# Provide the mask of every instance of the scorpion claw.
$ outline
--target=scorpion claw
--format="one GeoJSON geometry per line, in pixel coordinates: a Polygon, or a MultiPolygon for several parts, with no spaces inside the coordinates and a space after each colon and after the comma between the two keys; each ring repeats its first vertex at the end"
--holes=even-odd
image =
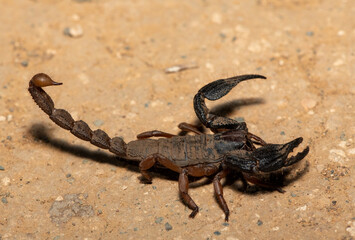
{"type": "Polygon", "coordinates": [[[246,129],[246,124],[243,122],[239,122],[235,120],[225,117],[217,116],[209,113],[209,110],[206,106],[205,102],[205,98],[212,101],[217,100],[221,98],[227,94],[239,83],[246,80],[258,78],[266,79],[266,77],[259,75],[242,75],[224,79],[220,79],[210,83],[201,88],[195,96],[194,99],[194,109],[196,114],[199,119],[207,128],[216,129],[246,129]]]}
{"type": "Polygon", "coordinates": [[[294,156],[288,158],[289,153],[290,153],[304,140],[300,137],[288,143],[284,144],[268,144],[255,150],[251,152],[243,150],[239,151],[232,155],[227,156],[225,159],[225,163],[230,166],[240,170],[244,172],[254,173],[263,172],[270,172],[278,170],[284,167],[290,166],[296,163],[301,160],[307,155],[309,151],[309,147],[307,147],[301,152],[294,156]]]}
{"type": "Polygon", "coordinates": [[[257,149],[251,153],[252,157],[256,159],[258,163],[258,165],[255,169],[262,172],[269,172],[277,170],[283,167],[290,166],[303,159],[307,155],[309,151],[309,147],[306,147],[303,151],[292,157],[288,158],[288,154],[292,152],[294,148],[295,148],[304,140],[300,137],[288,143],[284,144],[269,144],[263,147],[257,149]]]}

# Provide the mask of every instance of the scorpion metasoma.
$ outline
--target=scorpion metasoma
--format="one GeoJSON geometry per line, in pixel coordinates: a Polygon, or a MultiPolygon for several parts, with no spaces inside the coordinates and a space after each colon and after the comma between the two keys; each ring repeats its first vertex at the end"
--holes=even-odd
{"type": "Polygon", "coordinates": [[[225,222],[229,217],[229,210],[223,194],[221,179],[231,174],[243,176],[243,182],[250,181],[256,184],[267,186],[260,181],[254,180],[264,173],[270,173],[294,164],[304,158],[310,152],[308,147],[294,156],[288,157],[289,153],[301,143],[303,139],[299,137],[285,144],[268,144],[259,137],[249,132],[246,123],[210,113],[205,103],[205,97],[209,100],[217,100],[229,93],[238,83],[250,79],[260,78],[265,79],[262,75],[243,75],[214,81],[201,88],[195,96],[193,102],[195,111],[202,124],[215,134],[204,134],[196,126],[186,123],[182,123],[178,126],[182,131],[195,133],[197,135],[190,135],[180,136],[156,130],[144,132],[138,135],[136,140],[126,143],[119,137],[110,138],[107,133],[99,129],[92,131],[86,122],[80,120],[76,122],[67,111],[62,109],[56,109],[51,98],[42,88],[43,87],[62,84],[54,81],[47,75],[43,73],[38,73],[30,80],[28,90],[39,107],[59,126],[69,131],[78,138],[87,141],[100,148],[106,149],[124,159],[139,161],[140,172],[147,183],[151,183],[151,178],[147,171],[157,163],[167,168],[179,173],[178,185],[180,194],[183,200],[192,211],[189,217],[193,218],[198,212],[199,208],[188,193],[189,185],[189,176],[196,177],[208,177],[212,179],[217,200],[225,214],[225,222]],[[152,137],[162,137],[157,139],[149,139],[152,137]],[[255,145],[261,145],[257,149],[255,145]]]}

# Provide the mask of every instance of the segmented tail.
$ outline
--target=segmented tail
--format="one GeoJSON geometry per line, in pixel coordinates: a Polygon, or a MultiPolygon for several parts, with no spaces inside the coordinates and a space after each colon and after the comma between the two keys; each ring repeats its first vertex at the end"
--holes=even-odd
{"type": "Polygon", "coordinates": [[[70,131],[72,134],[81,139],[87,141],[100,148],[107,149],[111,152],[121,157],[126,157],[126,144],[123,139],[119,137],[115,137],[111,139],[104,131],[99,129],[92,131],[88,125],[88,124],[81,120],[75,121],[70,114],[66,110],[62,109],[57,109],[54,107],[54,103],[50,96],[41,88],[43,87],[56,85],[60,85],[63,83],[58,83],[54,81],[47,75],[43,73],[38,73],[30,80],[28,89],[33,99],[36,103],[49,117],[49,118],[59,126],[65,129],[70,131]]]}

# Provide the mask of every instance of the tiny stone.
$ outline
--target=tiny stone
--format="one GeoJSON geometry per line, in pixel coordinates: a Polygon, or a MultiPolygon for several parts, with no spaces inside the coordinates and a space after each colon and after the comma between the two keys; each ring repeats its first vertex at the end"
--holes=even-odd
{"type": "Polygon", "coordinates": [[[155,223],[161,223],[163,221],[163,217],[159,217],[155,219],[155,223]]]}
{"type": "Polygon", "coordinates": [[[245,122],[245,119],[242,117],[237,117],[233,119],[237,121],[240,122],[245,122]]]}
{"type": "Polygon", "coordinates": [[[282,131],[281,130],[280,135],[285,135],[285,133],[286,132],[282,131]]]}
{"type": "Polygon", "coordinates": [[[214,234],[218,236],[222,234],[221,233],[220,231],[215,231],[214,234]]]}
{"type": "Polygon", "coordinates": [[[138,231],[138,228],[136,227],[132,230],[137,231],[138,231]]]}
{"type": "Polygon", "coordinates": [[[25,60],[21,62],[21,64],[23,67],[27,67],[28,65],[28,61],[25,60]]]}
{"type": "Polygon", "coordinates": [[[344,63],[343,59],[337,59],[333,64],[333,66],[339,66],[344,64],[344,63]]]}
{"type": "Polygon", "coordinates": [[[104,121],[98,119],[94,121],[93,124],[97,127],[99,127],[103,125],[104,123],[104,121]]]}
{"type": "Polygon", "coordinates": [[[8,202],[6,197],[2,197],[1,201],[3,202],[1,203],[7,204],[8,202]]]}
{"type": "Polygon", "coordinates": [[[166,221],[165,226],[166,231],[168,231],[172,230],[172,226],[167,222],[166,221]]]}
{"type": "Polygon", "coordinates": [[[69,178],[72,176],[69,172],[67,175],[66,173],[66,177],[69,178]]]}
{"type": "Polygon", "coordinates": [[[258,220],[257,223],[258,226],[260,226],[264,223],[260,220],[258,220]]]}
{"type": "Polygon", "coordinates": [[[226,37],[226,34],[222,33],[220,33],[219,36],[223,39],[227,38],[226,37]]]}
{"type": "Polygon", "coordinates": [[[339,35],[337,36],[341,36],[345,35],[345,31],[341,30],[339,30],[337,34],[339,35]]]}
{"type": "Polygon", "coordinates": [[[296,197],[297,195],[293,193],[291,193],[292,198],[293,197],[296,197]]]}
{"type": "Polygon", "coordinates": [[[223,23],[222,22],[222,15],[218,13],[214,13],[212,16],[212,22],[219,24],[223,23]]]}
{"type": "Polygon", "coordinates": [[[156,186],[152,186],[152,187],[155,191],[157,188],[156,186]]]}
{"type": "Polygon", "coordinates": [[[301,104],[304,108],[305,110],[309,110],[315,107],[317,103],[314,99],[303,99],[301,102],[301,104]]]}
{"type": "Polygon", "coordinates": [[[83,34],[83,30],[81,26],[79,25],[71,27],[66,27],[64,30],[64,35],[74,38],[78,38],[82,36],[83,34]]]}
{"type": "Polygon", "coordinates": [[[2,180],[2,183],[4,186],[8,186],[9,185],[11,181],[10,178],[6,177],[5,176],[2,180]]]}
{"type": "Polygon", "coordinates": [[[345,133],[341,133],[340,138],[342,141],[346,141],[346,137],[345,133]]]}
{"type": "Polygon", "coordinates": [[[332,204],[335,205],[336,205],[337,201],[332,201],[332,204]]]}
{"type": "Polygon", "coordinates": [[[12,137],[11,136],[7,136],[7,140],[11,141],[12,139],[12,137]]]}
{"type": "Polygon", "coordinates": [[[305,33],[307,34],[306,35],[311,37],[315,34],[314,33],[313,31],[309,31],[305,33]]]}
{"type": "Polygon", "coordinates": [[[4,167],[0,165],[0,170],[5,170],[5,168],[4,167]]]}
{"type": "Polygon", "coordinates": [[[227,222],[222,223],[223,226],[229,226],[229,223],[227,222]]]}

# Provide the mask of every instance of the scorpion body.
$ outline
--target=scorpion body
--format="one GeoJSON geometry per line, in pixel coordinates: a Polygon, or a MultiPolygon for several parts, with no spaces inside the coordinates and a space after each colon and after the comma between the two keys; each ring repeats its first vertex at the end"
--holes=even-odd
{"type": "MultiPolygon", "coordinates": [[[[138,139],[127,143],[120,137],[110,138],[107,133],[99,129],[92,131],[86,122],[81,120],[75,121],[65,109],[55,109],[53,99],[41,88],[43,87],[62,84],[53,81],[47,74],[39,73],[30,80],[28,89],[32,97],[39,107],[48,115],[51,120],[61,127],[69,131],[78,138],[87,141],[100,148],[106,149],[120,157],[130,160],[139,161],[139,169],[147,183],[151,183],[151,178],[147,171],[157,163],[167,168],[179,173],[179,191],[184,202],[192,209],[191,219],[198,213],[198,207],[188,193],[189,181],[188,176],[201,177],[205,176],[212,178],[217,199],[225,214],[225,220],[228,221],[229,215],[229,210],[223,195],[221,180],[229,174],[242,173],[246,179],[251,181],[262,172],[272,172],[291,165],[301,160],[308,154],[309,148],[307,147],[301,152],[294,156],[288,157],[289,153],[302,142],[302,137],[285,144],[268,144],[260,138],[249,132],[245,122],[239,122],[229,118],[211,114],[205,104],[205,99],[216,100],[224,96],[241,81],[256,78],[266,78],[260,75],[243,75],[225,79],[216,80],[200,89],[194,98],[194,110],[202,123],[215,134],[203,134],[194,126],[187,123],[178,124],[181,130],[195,133],[196,135],[179,136],[156,130],[146,132],[136,135],[138,139]],[[150,137],[161,137],[155,140],[150,137]],[[257,149],[255,145],[261,145],[257,149]]],[[[259,184],[258,180],[253,182],[259,184]]]]}

